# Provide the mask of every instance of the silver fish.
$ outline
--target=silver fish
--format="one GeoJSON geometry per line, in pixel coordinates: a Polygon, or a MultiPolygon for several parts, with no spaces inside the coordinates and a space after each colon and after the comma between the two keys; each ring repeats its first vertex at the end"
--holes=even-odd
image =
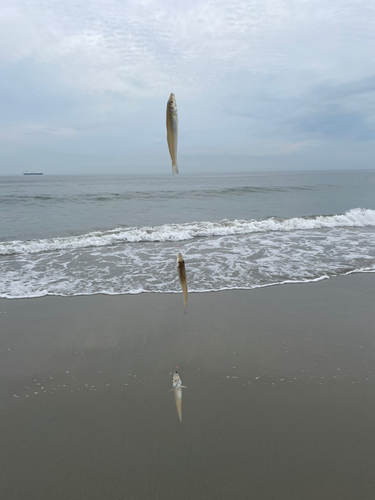
{"type": "Polygon", "coordinates": [[[173,375],[172,382],[175,399],[177,410],[179,417],[181,423],[182,421],[182,388],[186,388],[186,386],[183,386],[177,370],[176,370],[174,374],[173,375]]]}
{"type": "Polygon", "coordinates": [[[172,92],[167,104],[166,115],[167,141],[170,154],[172,161],[172,170],[173,174],[178,173],[177,156],[178,127],[178,121],[177,108],[175,96],[172,92]]]}
{"type": "Polygon", "coordinates": [[[186,311],[187,297],[188,291],[187,284],[185,267],[185,263],[181,253],[178,253],[177,262],[177,271],[179,279],[183,293],[184,299],[184,310],[186,314],[186,311]]]}

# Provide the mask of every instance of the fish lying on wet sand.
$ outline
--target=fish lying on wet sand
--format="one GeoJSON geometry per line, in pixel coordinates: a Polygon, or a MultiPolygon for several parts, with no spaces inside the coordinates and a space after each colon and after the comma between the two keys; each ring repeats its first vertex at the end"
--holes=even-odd
{"type": "Polygon", "coordinates": [[[173,375],[172,382],[175,399],[177,410],[179,417],[181,423],[182,421],[182,388],[186,388],[186,386],[183,386],[177,370],[176,370],[173,375]]]}
{"type": "Polygon", "coordinates": [[[177,262],[177,271],[179,279],[183,293],[184,299],[184,312],[186,313],[187,296],[188,292],[187,284],[185,267],[185,263],[181,253],[178,253],[177,262]]]}
{"type": "Polygon", "coordinates": [[[172,92],[167,103],[166,116],[167,140],[170,154],[172,162],[172,171],[174,175],[179,173],[177,162],[177,152],[178,130],[178,122],[177,107],[175,97],[172,92]]]}

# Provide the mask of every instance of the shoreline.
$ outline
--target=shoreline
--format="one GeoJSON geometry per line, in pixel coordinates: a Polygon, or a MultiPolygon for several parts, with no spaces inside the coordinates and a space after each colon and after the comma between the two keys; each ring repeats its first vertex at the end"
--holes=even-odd
{"type": "MultiPolygon", "coordinates": [[[[285,285],[295,285],[312,284],[324,281],[353,275],[368,274],[375,274],[375,270],[364,271],[360,270],[357,270],[332,276],[324,276],[308,280],[293,281],[289,280],[279,283],[273,283],[262,285],[257,285],[251,288],[241,287],[229,288],[225,288],[217,290],[197,290],[189,291],[189,294],[203,294],[218,293],[235,291],[251,291],[264,288],[284,286],[285,285]]],[[[33,296],[11,297],[0,297],[0,301],[5,300],[17,300],[40,299],[49,297],[64,298],[100,296],[105,296],[114,297],[118,296],[122,297],[154,294],[169,295],[181,294],[181,290],[171,291],[147,291],[143,290],[139,292],[114,293],[108,292],[83,293],[68,295],[57,295],[50,294],[33,296]]]]}
{"type": "Polygon", "coordinates": [[[371,273],[357,273],[314,282],[215,292],[189,293],[185,316],[182,294],[146,293],[135,295],[50,296],[31,299],[0,299],[0,447],[0,474],[3,496],[9,500],[70,500],[169,499],[254,499],[261,500],[372,499],[375,495],[374,463],[375,365],[375,276],[371,273]],[[172,372],[177,365],[183,385],[182,420],[180,424],[172,391],[172,372]]]}

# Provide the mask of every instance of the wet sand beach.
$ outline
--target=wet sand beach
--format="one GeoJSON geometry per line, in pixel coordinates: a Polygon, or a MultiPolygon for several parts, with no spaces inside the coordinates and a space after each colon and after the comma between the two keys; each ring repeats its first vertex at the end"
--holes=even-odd
{"type": "Polygon", "coordinates": [[[30,299],[0,300],[0,479],[2,498],[9,500],[84,500],[177,499],[338,500],[375,499],[375,274],[356,274],[308,284],[284,285],[252,290],[189,294],[188,312],[184,315],[182,294],[103,295],[30,299]],[[172,373],[177,365],[183,385],[182,424],[177,414],[172,387],[172,373]]]}

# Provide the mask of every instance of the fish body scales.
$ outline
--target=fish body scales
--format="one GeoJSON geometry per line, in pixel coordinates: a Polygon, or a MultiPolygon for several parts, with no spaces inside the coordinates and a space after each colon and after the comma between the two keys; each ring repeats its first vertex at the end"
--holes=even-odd
{"type": "Polygon", "coordinates": [[[178,118],[177,107],[175,97],[172,92],[169,99],[167,104],[166,117],[167,139],[168,147],[172,162],[172,171],[174,175],[179,173],[177,162],[177,154],[178,132],[178,118]]]}

